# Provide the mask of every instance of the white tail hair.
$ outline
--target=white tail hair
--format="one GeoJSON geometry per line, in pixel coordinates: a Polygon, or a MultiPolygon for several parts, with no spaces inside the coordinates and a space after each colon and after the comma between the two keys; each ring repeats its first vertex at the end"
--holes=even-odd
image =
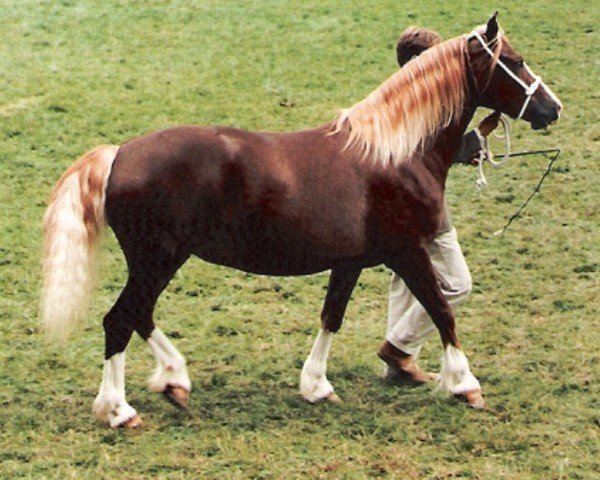
{"type": "Polygon", "coordinates": [[[86,313],[88,307],[95,253],[100,234],[105,225],[105,217],[104,208],[106,187],[111,168],[119,147],[110,145],[97,147],[79,158],[63,175],[53,190],[48,207],[43,218],[44,242],[43,275],[43,283],[40,308],[43,330],[54,340],[62,340],[66,339],[86,313]]]}

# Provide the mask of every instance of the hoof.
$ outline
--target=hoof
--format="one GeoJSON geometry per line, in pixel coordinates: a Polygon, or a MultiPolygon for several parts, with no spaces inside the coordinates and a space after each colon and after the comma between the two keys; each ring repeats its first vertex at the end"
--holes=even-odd
{"type": "Polygon", "coordinates": [[[333,392],[323,399],[331,403],[338,404],[344,403],[343,402],[343,401],[338,395],[333,392]]]}
{"type": "Polygon", "coordinates": [[[186,409],[188,405],[190,392],[182,387],[178,386],[167,385],[167,386],[163,393],[168,401],[172,404],[179,408],[186,409]]]}
{"type": "Polygon", "coordinates": [[[143,423],[142,419],[137,414],[132,417],[112,427],[113,428],[118,429],[116,428],[133,429],[137,429],[142,427],[143,423]]]}
{"type": "Polygon", "coordinates": [[[306,399],[306,397],[305,396],[305,400],[309,401],[309,403],[314,404],[319,404],[323,403],[328,402],[335,404],[339,404],[343,403],[343,401],[336,393],[332,391],[332,392],[324,396],[320,397],[315,397],[311,399],[306,399]]]}
{"type": "Polygon", "coordinates": [[[476,409],[483,409],[485,405],[485,402],[483,398],[481,390],[474,390],[463,393],[459,396],[463,397],[469,407],[476,409]]]}

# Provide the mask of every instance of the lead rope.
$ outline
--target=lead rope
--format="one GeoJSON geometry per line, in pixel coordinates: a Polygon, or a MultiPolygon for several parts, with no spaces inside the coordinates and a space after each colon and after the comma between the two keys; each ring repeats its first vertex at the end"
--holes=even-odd
{"type": "Polygon", "coordinates": [[[558,147],[551,149],[532,151],[517,152],[512,154],[512,156],[518,156],[538,154],[548,155],[549,154],[553,154],[555,155],[551,158],[545,171],[538,183],[530,195],[517,211],[509,218],[504,227],[494,233],[495,236],[502,235],[512,223],[515,220],[519,217],[521,213],[533,198],[535,194],[539,192],[543,182],[550,172],[554,163],[557,159],[561,151],[558,147]]]}
{"type": "Polygon", "coordinates": [[[478,177],[476,181],[477,190],[480,190],[487,187],[488,183],[483,170],[483,165],[486,160],[494,167],[498,167],[504,164],[511,155],[510,130],[511,130],[508,118],[504,114],[500,114],[499,120],[503,127],[503,134],[497,134],[494,130],[494,135],[495,137],[504,141],[505,151],[501,160],[496,161],[494,155],[489,148],[487,137],[483,136],[478,127],[474,130],[479,140],[481,148],[480,147],[479,157],[474,160],[478,165],[478,177]]]}
{"type": "Polygon", "coordinates": [[[501,160],[495,161],[494,156],[489,148],[487,138],[482,135],[478,128],[474,130],[478,137],[481,147],[479,157],[474,160],[478,165],[478,177],[476,181],[477,190],[480,190],[486,187],[488,183],[483,170],[483,165],[486,160],[494,167],[498,167],[505,163],[510,156],[514,157],[528,155],[541,154],[545,155],[554,154],[550,160],[546,169],[533,191],[525,201],[514,214],[509,217],[503,228],[494,232],[494,236],[502,235],[512,223],[513,221],[517,219],[525,208],[533,198],[540,190],[542,184],[550,172],[554,163],[557,159],[560,153],[560,149],[556,148],[543,150],[531,151],[511,152],[510,135],[510,124],[506,116],[502,114],[499,119],[503,127],[503,134],[497,134],[494,130],[494,136],[499,139],[503,140],[505,145],[505,152],[501,160]]]}

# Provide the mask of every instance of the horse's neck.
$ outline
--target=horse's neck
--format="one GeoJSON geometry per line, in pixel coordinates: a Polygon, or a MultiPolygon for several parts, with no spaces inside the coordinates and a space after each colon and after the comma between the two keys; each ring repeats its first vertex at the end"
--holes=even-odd
{"type": "Polygon", "coordinates": [[[469,103],[463,110],[460,120],[456,123],[452,123],[438,134],[430,150],[430,154],[423,155],[423,161],[426,165],[428,169],[441,184],[444,185],[450,168],[461,146],[465,132],[474,114],[476,108],[469,103]]]}

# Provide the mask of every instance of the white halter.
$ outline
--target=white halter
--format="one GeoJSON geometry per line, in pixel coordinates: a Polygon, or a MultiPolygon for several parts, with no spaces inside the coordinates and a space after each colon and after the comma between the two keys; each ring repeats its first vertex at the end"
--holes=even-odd
{"type": "MultiPolygon", "coordinates": [[[[533,95],[542,83],[541,77],[534,75],[534,82],[530,85],[528,85],[516,75],[498,58],[497,64],[513,79],[525,90],[526,98],[522,107],[516,119],[516,120],[520,119],[523,115],[533,95]]],[[[468,40],[475,38],[480,42],[484,50],[493,58],[494,54],[485,41],[478,32],[474,31],[469,35],[468,40]]],[[[531,72],[528,67],[527,68],[531,74],[531,72]]]]}

